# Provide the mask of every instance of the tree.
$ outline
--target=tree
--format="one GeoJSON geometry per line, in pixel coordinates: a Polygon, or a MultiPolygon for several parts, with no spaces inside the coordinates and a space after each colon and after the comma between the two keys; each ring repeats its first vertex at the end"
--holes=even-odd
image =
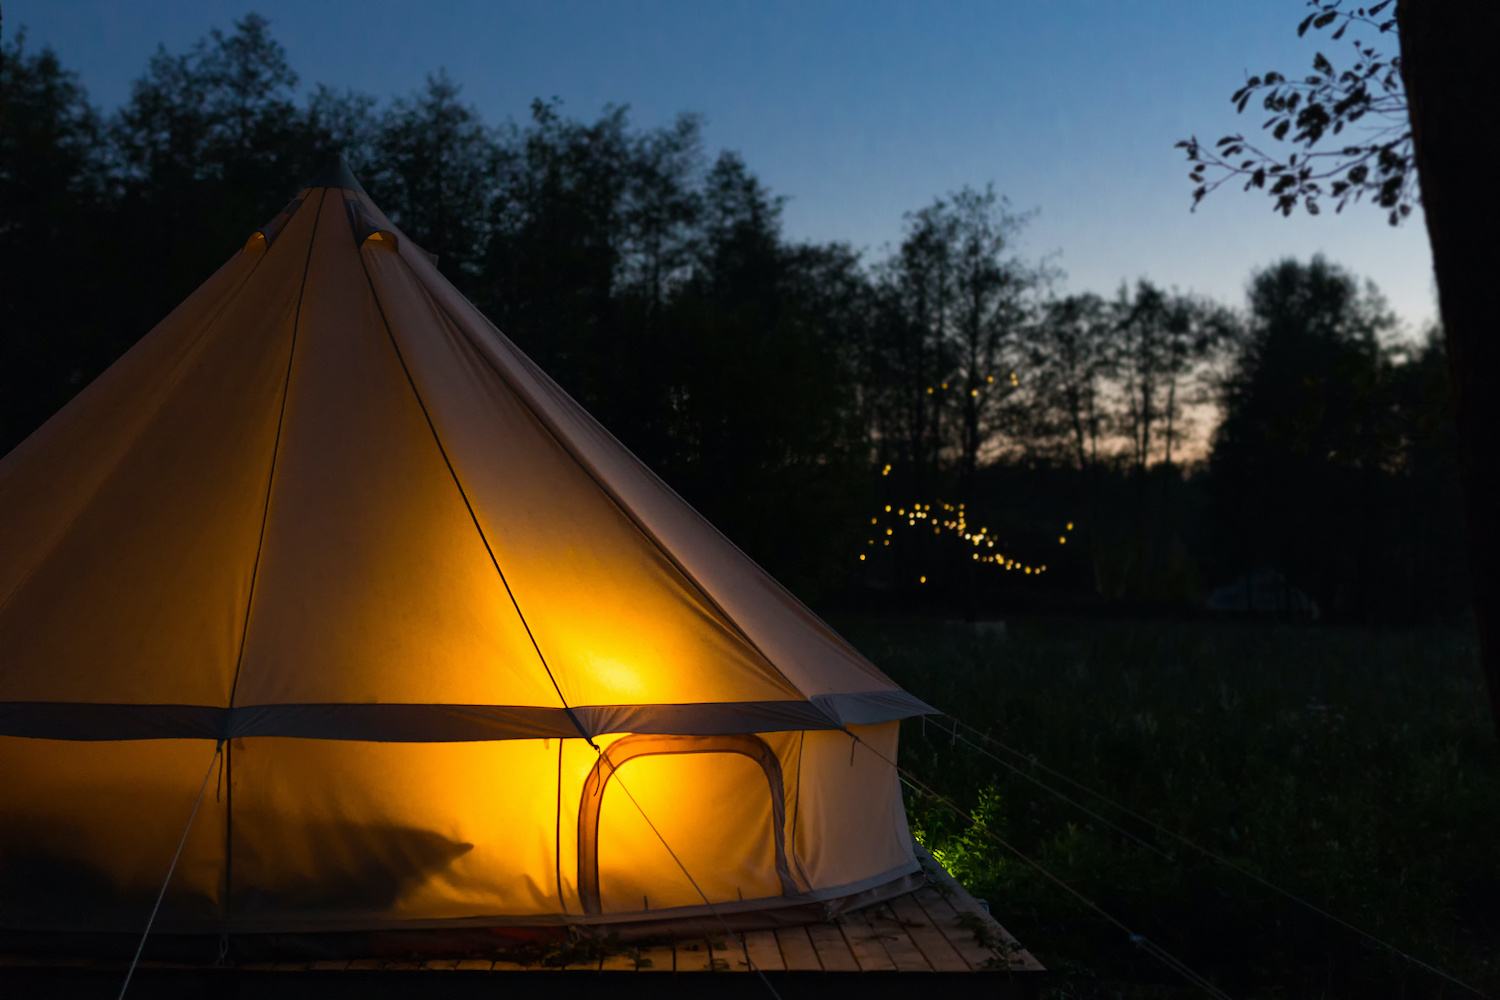
{"type": "MultiPolygon", "coordinates": [[[[1339,0],[1312,0],[1313,14],[1299,29],[1335,27],[1335,35],[1360,24],[1399,34],[1400,57],[1371,57],[1387,119],[1398,121],[1403,110],[1410,131],[1371,139],[1364,145],[1387,149],[1388,171],[1377,156],[1377,173],[1358,182],[1381,191],[1391,176],[1415,174],[1432,251],[1451,379],[1468,528],[1475,617],[1492,713],[1500,731],[1500,526],[1493,514],[1500,506],[1500,396],[1486,382],[1500,367],[1500,340],[1493,333],[1493,276],[1500,271],[1500,252],[1493,235],[1500,230],[1500,212],[1489,195],[1494,163],[1500,160],[1500,139],[1488,125],[1500,116],[1500,87],[1490,69],[1492,40],[1500,35],[1500,6],[1485,0],[1396,0],[1394,18],[1389,18],[1390,0],[1362,8],[1343,9],[1339,0]],[[1399,71],[1400,98],[1388,84],[1390,67],[1399,71]]],[[[1312,130],[1299,127],[1292,139],[1306,149],[1354,120],[1363,107],[1358,77],[1319,72],[1326,96],[1342,81],[1355,101],[1319,102],[1328,125],[1312,130]]],[[[1184,144],[1193,163],[1198,198],[1204,193],[1203,148],[1194,139],[1184,144]]],[[[1271,192],[1278,200],[1312,177],[1304,159],[1289,186],[1271,192]]],[[[1331,162],[1359,166],[1360,146],[1351,143],[1331,162]]],[[[1410,202],[1410,184],[1403,179],[1392,207],[1399,222],[1403,196],[1410,202]]],[[[1263,174],[1251,173],[1250,186],[1263,186],[1273,173],[1267,165],[1263,174]]],[[[1242,108],[1247,94],[1236,92],[1242,108]]]]}
{"type": "Polygon", "coordinates": [[[396,101],[379,122],[371,152],[372,167],[365,181],[372,195],[413,240],[438,257],[439,268],[464,291],[472,292],[485,249],[499,148],[476,110],[459,102],[460,87],[443,72],[428,77],[422,90],[410,98],[396,101]]]}
{"type": "Polygon", "coordinates": [[[105,199],[106,169],[102,123],[75,74],[63,68],[52,50],[27,51],[24,32],[0,49],[0,207],[0,273],[4,273],[6,293],[0,297],[0,433],[0,455],[8,451],[113,359],[95,312],[108,300],[85,263],[96,246],[90,233],[105,199]]]}
{"type": "Polygon", "coordinates": [[[1107,456],[1099,452],[1110,431],[1107,394],[1115,371],[1116,353],[1114,349],[1116,321],[1109,304],[1095,294],[1082,294],[1051,301],[1045,305],[1039,322],[1029,326],[1025,342],[1024,369],[1026,373],[1027,403],[1014,414],[1022,443],[1034,456],[1060,456],[1080,470],[1094,470],[1107,456]]]}
{"type": "Polygon", "coordinates": [[[1022,333],[1037,311],[1037,295],[1049,278],[1048,272],[1011,252],[1028,217],[1015,214],[990,187],[980,192],[967,187],[907,217],[907,235],[896,252],[879,268],[882,306],[875,369],[889,381],[879,389],[888,404],[877,431],[882,449],[902,467],[899,475],[923,495],[935,489],[940,468],[951,468],[960,496],[973,492],[975,473],[986,452],[1007,427],[1011,401],[1016,392],[1022,333]]]}
{"type": "Polygon", "coordinates": [[[1386,366],[1379,339],[1394,330],[1395,320],[1375,290],[1318,256],[1307,265],[1288,258],[1254,274],[1249,285],[1249,327],[1223,384],[1221,401],[1224,417],[1214,436],[1210,462],[1212,494],[1241,571],[1273,566],[1315,596],[1324,610],[1369,613],[1369,563],[1382,538],[1372,522],[1386,469],[1396,463],[1387,410],[1386,366]]]}
{"type": "Polygon", "coordinates": [[[1212,351],[1222,340],[1222,329],[1229,325],[1212,305],[1186,296],[1169,294],[1146,280],[1138,282],[1133,299],[1122,289],[1115,307],[1117,318],[1114,367],[1121,379],[1122,408],[1117,425],[1129,436],[1131,464],[1143,475],[1160,444],[1165,464],[1171,466],[1173,448],[1183,433],[1185,392],[1212,351]]]}

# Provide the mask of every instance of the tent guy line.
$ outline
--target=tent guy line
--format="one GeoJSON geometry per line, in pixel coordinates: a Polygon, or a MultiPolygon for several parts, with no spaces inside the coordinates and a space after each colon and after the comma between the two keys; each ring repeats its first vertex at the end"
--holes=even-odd
{"type": "Polygon", "coordinates": [[[128,968],[118,996],[119,1000],[124,1000],[134,973],[179,860],[202,801],[207,784],[224,752],[224,744],[221,740],[216,746],[178,844],[142,933],[141,937],[128,968]]]}
{"type": "Polygon", "coordinates": [[[979,753],[1097,819],[1136,842],[1171,861],[1175,859],[1047,785],[1024,773],[1017,768],[957,733],[960,727],[1070,784],[1164,835],[1172,838],[1215,862],[1259,883],[1314,913],[1327,919],[1417,966],[1479,996],[1490,996],[1477,988],[1381,939],[1282,887],[1111,799],[1103,794],[1043,764],[1033,756],[1019,751],[948,713],[939,713],[955,723],[955,738],[979,753]]]}
{"type": "Polygon", "coordinates": [[[888,766],[913,790],[930,796],[956,815],[984,833],[994,841],[1112,925],[1127,935],[1130,941],[1166,965],[1183,978],[1218,1000],[1232,1000],[1209,980],[1144,936],[1137,933],[1049,870],[1001,837],[985,824],[901,766],[894,760],[886,756],[851,731],[849,735],[856,744],[863,745],[888,766]]]}

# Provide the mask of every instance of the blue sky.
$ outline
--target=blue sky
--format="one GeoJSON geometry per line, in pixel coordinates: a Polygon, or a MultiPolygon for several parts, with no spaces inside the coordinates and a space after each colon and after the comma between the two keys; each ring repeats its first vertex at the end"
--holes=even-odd
{"type": "Polygon", "coordinates": [[[1250,270],[1282,256],[1321,253],[1376,282],[1413,332],[1435,315],[1430,255],[1420,217],[1393,231],[1379,211],[1364,206],[1287,220],[1273,213],[1268,198],[1225,187],[1190,214],[1187,168],[1173,142],[1194,132],[1205,139],[1260,126],[1259,116],[1235,116],[1227,97],[1249,73],[1306,71],[1316,49],[1341,57],[1348,43],[1295,35],[1302,0],[991,2],[780,0],[445,2],[234,0],[12,0],[4,6],[7,33],[26,25],[31,46],[52,45],[106,110],[120,103],[159,42],[178,52],[215,26],[226,28],[250,9],[266,15],[303,80],[391,97],[419,88],[426,74],[444,67],[490,122],[524,118],[532,97],[560,97],[568,113],[589,119],[609,102],[628,104],[637,123],[656,126],[686,109],[706,116],[709,147],[737,149],[774,191],[789,197],[784,222],[792,238],[845,241],[876,256],[901,234],[902,214],[963,185],[993,184],[1019,210],[1038,209],[1022,245],[1029,255],[1055,254],[1068,290],[1109,292],[1138,276],[1239,305],[1250,270]]]}

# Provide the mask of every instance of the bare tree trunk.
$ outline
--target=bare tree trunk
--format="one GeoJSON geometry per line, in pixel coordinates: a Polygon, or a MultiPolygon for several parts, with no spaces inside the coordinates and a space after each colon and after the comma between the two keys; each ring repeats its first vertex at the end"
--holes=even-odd
{"type": "Polygon", "coordinates": [[[1500,3],[1488,0],[1397,0],[1402,70],[1414,140],[1415,153],[1455,394],[1462,480],[1466,499],[1474,609],[1491,710],[1500,731],[1500,392],[1493,383],[1500,371],[1500,323],[1496,320],[1494,288],[1500,269],[1500,206],[1493,194],[1495,164],[1500,161],[1500,138],[1494,126],[1500,119],[1500,88],[1493,70],[1495,40],[1500,37],[1500,3]]]}

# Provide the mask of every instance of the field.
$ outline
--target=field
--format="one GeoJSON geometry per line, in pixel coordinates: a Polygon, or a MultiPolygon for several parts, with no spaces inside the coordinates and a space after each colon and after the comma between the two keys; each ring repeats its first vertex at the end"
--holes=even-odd
{"type": "MultiPolygon", "coordinates": [[[[1376,630],[1238,623],[1035,619],[1010,621],[1000,635],[933,621],[840,618],[834,625],[907,689],[1044,765],[1486,993],[1500,993],[1500,751],[1491,726],[1471,634],[1461,629],[1376,630]]],[[[1015,775],[954,736],[948,718],[904,723],[902,764],[1085,896],[1237,997],[1428,997],[1472,995],[1461,987],[1369,941],[993,745],[989,749],[1024,772],[1015,775]],[[1028,776],[1063,791],[1097,818],[1035,785],[1028,776]]],[[[1201,995],[1110,925],[930,797],[907,793],[915,833],[1055,974],[1050,996],[1149,998],[1201,995]]]]}

